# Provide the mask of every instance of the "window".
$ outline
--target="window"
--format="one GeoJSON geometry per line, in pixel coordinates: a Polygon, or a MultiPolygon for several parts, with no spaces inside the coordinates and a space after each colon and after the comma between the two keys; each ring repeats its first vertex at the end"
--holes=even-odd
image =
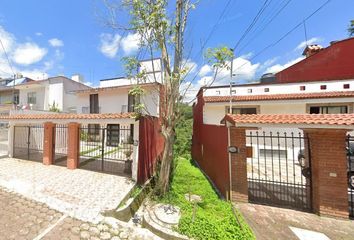
{"type": "Polygon", "coordinates": [[[15,104],[19,104],[19,93],[17,92],[18,93],[14,93],[14,99],[13,100],[15,104]]]}
{"type": "Polygon", "coordinates": [[[349,89],[350,88],[350,84],[343,84],[343,88],[345,89],[349,89]]]}
{"type": "Polygon", "coordinates": [[[232,90],[231,92],[232,94],[236,94],[236,90],[232,90]]]}
{"type": "MultiPolygon", "coordinates": [[[[257,114],[257,109],[255,108],[232,108],[232,114],[257,114]]],[[[226,111],[228,114],[229,112],[229,108],[230,110],[229,106],[226,111]]]]}
{"type": "Polygon", "coordinates": [[[88,124],[88,128],[87,137],[88,141],[92,141],[95,142],[100,141],[100,125],[98,124],[88,124]]]}
{"type": "Polygon", "coordinates": [[[129,93],[128,98],[128,112],[135,112],[135,109],[136,105],[140,103],[140,99],[139,96],[131,95],[129,93]]]}
{"type": "Polygon", "coordinates": [[[247,89],[248,93],[252,93],[252,89],[248,89],[248,91],[247,89]]]}
{"type": "Polygon", "coordinates": [[[306,87],[304,86],[300,86],[300,91],[305,91],[306,89],[306,87]]]}
{"type": "Polygon", "coordinates": [[[90,113],[99,113],[99,103],[98,94],[90,94],[90,113]]]}
{"type": "Polygon", "coordinates": [[[321,85],[320,88],[322,90],[326,90],[327,89],[327,85],[321,85]]]}
{"type": "Polygon", "coordinates": [[[264,88],[264,92],[269,92],[269,88],[264,88]]]}
{"type": "Polygon", "coordinates": [[[36,104],[36,92],[28,92],[27,95],[27,103],[30,104],[36,104]]]}
{"type": "Polygon", "coordinates": [[[217,89],[216,94],[220,95],[221,93],[219,89],[218,91],[217,89]]]}
{"type": "Polygon", "coordinates": [[[346,106],[313,106],[311,107],[310,108],[310,114],[343,114],[348,113],[348,107],[346,106]]]}

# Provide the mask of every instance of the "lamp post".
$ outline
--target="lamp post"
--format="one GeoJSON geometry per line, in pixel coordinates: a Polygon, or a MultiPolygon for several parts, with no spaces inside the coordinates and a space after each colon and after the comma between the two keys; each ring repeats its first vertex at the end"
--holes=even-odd
{"type": "Polygon", "coordinates": [[[230,70],[230,93],[229,108],[229,114],[232,114],[232,107],[233,103],[232,96],[232,85],[235,83],[232,81],[233,75],[233,67],[234,53],[234,49],[230,49],[232,52],[231,64],[229,65],[231,65],[230,70]]]}

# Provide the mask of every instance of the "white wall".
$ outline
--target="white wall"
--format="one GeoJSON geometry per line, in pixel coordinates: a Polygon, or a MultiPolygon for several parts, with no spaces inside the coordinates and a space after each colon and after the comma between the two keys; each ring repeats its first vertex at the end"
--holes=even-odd
{"type": "Polygon", "coordinates": [[[20,89],[19,92],[19,104],[22,105],[26,105],[28,104],[27,99],[27,93],[32,92],[36,92],[36,104],[32,106],[34,110],[43,110],[46,105],[47,107],[47,100],[45,96],[45,88],[44,86],[40,86],[40,87],[24,89],[20,89]]]}
{"type": "MultiPolygon", "coordinates": [[[[299,93],[321,92],[338,91],[354,91],[354,79],[349,80],[325,81],[317,82],[313,82],[305,83],[307,82],[299,83],[275,84],[253,85],[246,85],[233,87],[232,90],[237,91],[233,95],[243,96],[248,95],[267,95],[276,94],[299,93]],[[350,89],[344,89],[343,86],[345,84],[350,84],[350,89]],[[320,87],[322,85],[327,85],[327,90],[321,90],[320,87]],[[306,87],[305,91],[300,91],[300,86],[304,86],[306,87]],[[269,88],[269,92],[265,92],[264,88],[269,88]],[[253,89],[251,93],[248,93],[249,89],[253,89]]],[[[205,96],[230,96],[230,89],[227,85],[226,87],[210,88],[206,89],[203,94],[205,96]]]]}
{"type": "MultiPolygon", "coordinates": [[[[98,93],[99,105],[101,113],[121,113],[124,107],[126,112],[128,105],[128,98],[129,88],[120,88],[114,89],[103,91],[94,92],[93,90],[91,94],[98,93]]],[[[154,116],[158,116],[159,112],[159,93],[156,88],[158,86],[153,86],[149,87],[145,87],[145,92],[141,99],[141,103],[143,103],[146,109],[145,113],[154,116]]],[[[90,93],[78,93],[76,99],[76,108],[78,113],[83,113],[82,110],[83,107],[89,107],[89,97],[90,93]]]]}
{"type": "Polygon", "coordinates": [[[64,90],[63,83],[60,82],[58,83],[49,84],[47,88],[48,89],[47,96],[48,99],[47,104],[48,105],[44,106],[44,110],[49,110],[49,105],[52,106],[54,102],[58,108],[62,111],[63,111],[63,104],[64,90]]]}

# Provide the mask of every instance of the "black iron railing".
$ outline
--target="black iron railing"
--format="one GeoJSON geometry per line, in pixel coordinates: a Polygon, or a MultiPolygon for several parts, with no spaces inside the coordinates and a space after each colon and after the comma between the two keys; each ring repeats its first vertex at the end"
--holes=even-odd
{"type": "Polygon", "coordinates": [[[274,133],[270,131],[248,131],[246,138],[249,155],[247,159],[247,170],[249,193],[249,197],[250,201],[260,203],[311,211],[311,161],[308,149],[309,139],[300,132],[295,133],[293,132],[274,133]]]}
{"type": "Polygon", "coordinates": [[[44,130],[43,125],[36,125],[32,126],[14,126],[14,138],[13,143],[14,157],[16,158],[35,161],[42,162],[43,158],[43,146],[44,130]]]}
{"type": "Polygon", "coordinates": [[[349,216],[352,218],[354,218],[354,136],[352,136],[348,135],[347,140],[347,164],[348,168],[347,172],[348,190],[348,200],[349,212],[349,216]]]}
{"type": "Polygon", "coordinates": [[[80,127],[80,162],[79,167],[88,170],[101,171],[107,173],[123,175],[131,175],[131,168],[133,153],[133,131],[132,126],[121,126],[118,124],[108,124],[106,128],[99,125],[91,125],[80,127]]]}

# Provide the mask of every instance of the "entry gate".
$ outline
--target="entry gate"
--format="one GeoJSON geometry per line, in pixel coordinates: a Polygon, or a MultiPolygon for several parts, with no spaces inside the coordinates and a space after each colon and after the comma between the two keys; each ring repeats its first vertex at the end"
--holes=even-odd
{"type": "Polygon", "coordinates": [[[67,125],[59,124],[57,124],[53,130],[53,136],[54,140],[53,153],[54,154],[53,159],[53,164],[57,165],[58,166],[62,166],[66,167],[67,165],[67,146],[68,138],[67,140],[68,134],[68,130],[67,125]]]}
{"type": "Polygon", "coordinates": [[[270,131],[265,132],[253,131],[248,131],[246,135],[247,145],[247,170],[249,198],[251,202],[290,208],[306,211],[311,211],[311,166],[310,155],[308,151],[308,146],[309,142],[307,137],[300,132],[296,133],[290,132],[278,133],[280,132],[273,133],[270,131]]]}
{"type": "Polygon", "coordinates": [[[13,154],[15,158],[40,162],[42,162],[43,158],[43,144],[44,130],[43,125],[36,125],[34,126],[16,126],[14,127],[13,154]]]}
{"type": "Polygon", "coordinates": [[[107,127],[102,127],[97,124],[89,124],[88,126],[80,128],[80,157],[79,168],[119,175],[131,176],[131,170],[133,150],[133,125],[123,127],[118,124],[108,124],[107,127]]]}
{"type": "Polygon", "coordinates": [[[347,163],[348,169],[347,173],[348,189],[348,198],[349,214],[350,218],[354,218],[354,136],[352,136],[348,135],[347,140],[347,155],[348,165],[347,163]]]}

